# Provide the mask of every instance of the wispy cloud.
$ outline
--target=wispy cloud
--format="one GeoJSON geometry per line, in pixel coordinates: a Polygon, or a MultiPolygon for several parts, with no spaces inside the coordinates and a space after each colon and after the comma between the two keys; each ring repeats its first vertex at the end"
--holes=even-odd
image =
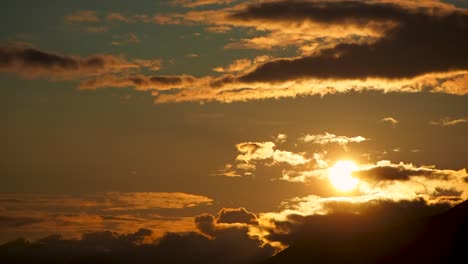
{"type": "Polygon", "coordinates": [[[400,121],[393,117],[385,117],[380,120],[381,122],[390,124],[394,126],[398,124],[400,121]]]}
{"type": "Polygon", "coordinates": [[[431,121],[428,123],[432,125],[443,126],[452,126],[460,124],[467,123],[468,122],[468,118],[453,118],[447,117],[437,120],[431,121]]]}
{"type": "Polygon", "coordinates": [[[100,19],[95,11],[89,10],[80,10],[66,16],[65,20],[70,23],[95,23],[100,22],[100,19]]]}
{"type": "Polygon", "coordinates": [[[141,42],[141,41],[136,34],[132,33],[128,33],[128,34],[121,36],[116,36],[114,41],[111,42],[111,45],[115,46],[119,46],[127,44],[136,44],[141,42]]]}
{"type": "Polygon", "coordinates": [[[222,5],[229,4],[236,1],[237,0],[172,0],[172,3],[176,5],[180,5],[186,7],[192,8],[201,6],[210,5],[222,5]]]}
{"type": "Polygon", "coordinates": [[[361,136],[352,137],[342,136],[337,136],[337,135],[326,132],[323,134],[317,134],[313,135],[309,134],[304,136],[300,140],[304,142],[311,142],[311,143],[324,145],[334,143],[342,145],[346,145],[350,143],[360,143],[368,140],[370,140],[366,138],[361,136]]]}

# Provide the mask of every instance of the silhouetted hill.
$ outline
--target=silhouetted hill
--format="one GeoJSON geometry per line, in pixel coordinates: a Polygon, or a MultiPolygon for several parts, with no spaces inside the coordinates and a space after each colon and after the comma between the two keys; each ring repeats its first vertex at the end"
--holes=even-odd
{"type": "Polygon", "coordinates": [[[263,262],[264,264],[303,263],[431,263],[468,263],[468,200],[437,216],[409,220],[395,221],[381,221],[375,224],[375,220],[357,216],[322,216],[309,219],[307,226],[320,226],[321,229],[308,232],[287,249],[263,262]]]}

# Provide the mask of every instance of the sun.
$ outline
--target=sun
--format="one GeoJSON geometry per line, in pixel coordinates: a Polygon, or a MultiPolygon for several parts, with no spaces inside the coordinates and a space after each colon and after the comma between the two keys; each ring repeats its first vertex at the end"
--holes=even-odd
{"type": "Polygon", "coordinates": [[[347,160],[342,160],[337,162],[333,166],[328,169],[328,176],[331,183],[337,190],[342,191],[350,191],[356,188],[359,183],[359,179],[352,177],[352,173],[358,169],[358,167],[354,162],[347,160]]]}

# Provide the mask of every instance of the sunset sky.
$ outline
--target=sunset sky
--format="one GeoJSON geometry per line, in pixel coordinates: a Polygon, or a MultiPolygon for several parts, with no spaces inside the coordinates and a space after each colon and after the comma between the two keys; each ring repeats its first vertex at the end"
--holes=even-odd
{"type": "Polygon", "coordinates": [[[250,248],[245,257],[270,255],[288,245],[288,240],[274,235],[287,233],[278,223],[292,221],[290,215],[330,214],[341,210],[362,213],[384,203],[422,203],[425,208],[456,205],[468,198],[468,11],[468,1],[403,1],[394,0],[344,1],[138,0],[61,1],[6,0],[0,10],[0,91],[1,109],[0,244],[21,237],[34,240],[58,233],[62,239],[87,239],[85,235],[112,231],[114,237],[135,235],[149,244],[175,234],[191,239],[187,234],[238,243],[250,248]]]}

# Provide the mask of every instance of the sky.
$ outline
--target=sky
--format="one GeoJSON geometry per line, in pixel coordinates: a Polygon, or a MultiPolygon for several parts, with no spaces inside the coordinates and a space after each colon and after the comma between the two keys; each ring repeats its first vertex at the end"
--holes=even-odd
{"type": "Polygon", "coordinates": [[[468,1],[407,0],[335,1],[147,0],[57,1],[7,0],[0,11],[0,136],[2,143],[0,154],[0,244],[21,237],[34,241],[58,233],[47,241],[92,241],[93,236],[132,243],[213,243],[218,253],[224,246],[233,248],[232,255],[247,260],[269,256],[288,246],[291,241],[274,235],[289,233],[278,223],[293,222],[291,216],[329,215],[343,210],[363,214],[383,204],[417,204],[427,212],[456,205],[468,197],[468,1]]]}

